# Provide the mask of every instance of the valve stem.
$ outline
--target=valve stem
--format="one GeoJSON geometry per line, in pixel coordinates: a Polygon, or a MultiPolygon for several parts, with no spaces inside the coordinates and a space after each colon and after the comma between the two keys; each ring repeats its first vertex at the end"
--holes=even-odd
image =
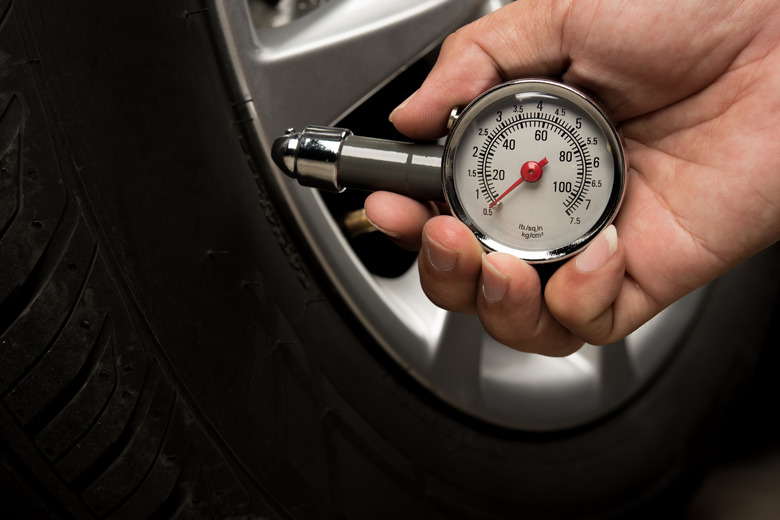
{"type": "Polygon", "coordinates": [[[367,219],[365,209],[361,208],[347,213],[343,218],[342,222],[347,233],[350,238],[354,238],[361,235],[377,231],[377,228],[367,219]]]}

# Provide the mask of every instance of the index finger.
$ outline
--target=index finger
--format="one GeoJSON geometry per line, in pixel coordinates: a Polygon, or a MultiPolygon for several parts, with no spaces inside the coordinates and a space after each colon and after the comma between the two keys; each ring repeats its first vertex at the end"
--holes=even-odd
{"type": "Polygon", "coordinates": [[[560,75],[568,64],[561,43],[564,22],[569,3],[544,0],[531,0],[510,4],[460,29],[445,40],[436,64],[418,91],[392,112],[391,119],[398,130],[410,137],[422,140],[431,140],[445,134],[447,118],[453,107],[464,106],[488,88],[510,78],[533,75],[560,75]],[[517,23],[520,16],[527,18],[527,23],[517,23]]]}

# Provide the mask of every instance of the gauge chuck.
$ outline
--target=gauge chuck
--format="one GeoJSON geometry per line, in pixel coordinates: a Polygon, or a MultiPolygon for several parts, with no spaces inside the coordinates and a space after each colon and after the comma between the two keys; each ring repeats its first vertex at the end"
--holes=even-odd
{"type": "Polygon", "coordinates": [[[358,136],[345,129],[331,127],[307,126],[300,132],[290,129],[272,144],[272,160],[288,176],[298,181],[301,185],[338,192],[348,188],[372,191],[387,190],[423,200],[443,200],[441,167],[442,163],[443,147],[435,144],[423,145],[358,136]]]}

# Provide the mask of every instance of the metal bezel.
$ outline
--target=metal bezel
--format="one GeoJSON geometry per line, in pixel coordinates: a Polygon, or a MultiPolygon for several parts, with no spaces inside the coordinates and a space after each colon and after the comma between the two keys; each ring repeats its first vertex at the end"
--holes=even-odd
{"type": "Polygon", "coordinates": [[[599,232],[612,223],[620,207],[625,191],[628,168],[624,145],[618,130],[601,105],[589,95],[574,87],[553,80],[541,78],[530,78],[511,81],[495,86],[474,99],[455,120],[445,143],[442,177],[442,182],[444,194],[454,216],[466,224],[486,250],[510,253],[530,263],[545,263],[563,260],[584,249],[599,232]],[[607,207],[597,222],[577,240],[561,248],[536,251],[512,247],[491,238],[475,224],[460,202],[455,185],[455,154],[462,138],[471,121],[484,109],[504,97],[534,93],[558,97],[575,104],[587,114],[597,125],[607,138],[614,165],[614,180],[607,207]]]}

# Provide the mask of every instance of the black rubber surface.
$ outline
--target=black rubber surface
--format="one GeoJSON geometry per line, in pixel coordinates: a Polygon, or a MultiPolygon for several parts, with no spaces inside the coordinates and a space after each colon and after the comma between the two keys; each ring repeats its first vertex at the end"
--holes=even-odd
{"type": "Polygon", "coordinates": [[[417,386],[361,331],[330,290],[263,180],[264,159],[246,156],[241,125],[215,53],[208,10],[197,0],[126,3],[0,0],[0,412],[0,511],[8,517],[167,518],[532,518],[615,517],[677,504],[706,458],[716,423],[734,388],[750,371],[779,295],[776,247],[712,287],[703,315],[664,374],[633,403],[597,424],[556,435],[531,435],[491,427],[457,413],[417,386]]]}
{"type": "MultiPolygon", "coordinates": [[[[210,298],[187,302],[191,286],[208,286],[195,275],[198,270],[220,277],[220,253],[198,243],[191,231],[197,214],[178,206],[177,199],[196,196],[198,155],[176,135],[183,125],[207,125],[214,116],[206,110],[193,115],[211,96],[195,83],[155,88],[170,72],[197,74],[208,51],[187,33],[194,30],[207,43],[204,22],[187,16],[183,4],[158,9],[158,13],[117,9],[115,4],[4,3],[0,8],[0,48],[4,50],[0,76],[0,194],[0,297],[1,393],[0,426],[7,454],[4,463],[34,483],[31,487],[55,512],[80,517],[221,517],[257,514],[271,518],[276,507],[255,486],[250,491],[238,476],[240,464],[226,462],[224,445],[189,397],[137,303],[154,293],[160,306],[185,307],[162,318],[181,321],[167,332],[178,336],[181,357],[209,339],[200,335],[194,311],[211,320],[210,298]],[[143,188],[172,169],[182,176],[162,182],[156,193],[143,188]],[[167,57],[157,56],[157,47],[173,46],[167,57]],[[145,23],[147,14],[162,17],[159,25],[145,23]],[[176,279],[167,278],[165,266],[175,271],[176,279]],[[138,281],[150,275],[156,280],[150,285],[138,281]],[[177,296],[170,287],[184,284],[177,296]],[[158,211],[144,214],[153,205],[158,211]]],[[[244,380],[245,399],[261,417],[265,410],[261,385],[244,380]]],[[[242,280],[235,287],[251,304],[246,312],[260,305],[253,280],[242,280]]],[[[245,334],[247,347],[263,348],[263,329],[257,324],[245,334]]],[[[224,128],[231,130],[226,110],[216,103],[224,128]]],[[[201,384],[210,392],[219,390],[207,375],[201,384]]],[[[4,507],[24,512],[21,505],[5,502],[4,507]]],[[[237,140],[229,132],[224,138],[237,148],[237,140]]]]}

